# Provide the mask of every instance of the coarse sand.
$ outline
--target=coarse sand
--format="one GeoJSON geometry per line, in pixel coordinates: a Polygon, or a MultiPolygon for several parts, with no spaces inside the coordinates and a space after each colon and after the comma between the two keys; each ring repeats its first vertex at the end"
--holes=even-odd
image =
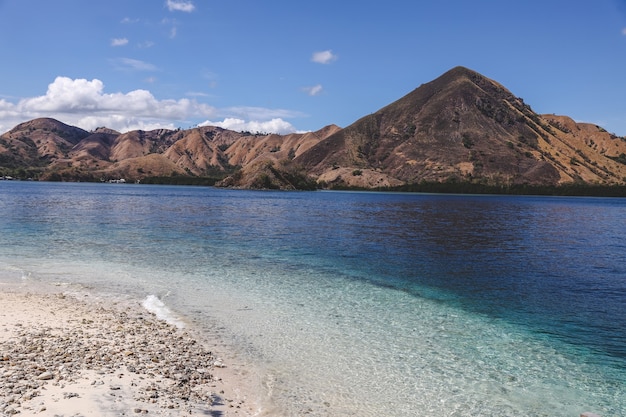
{"type": "Polygon", "coordinates": [[[263,397],[245,376],[246,370],[220,358],[213,352],[210,341],[203,340],[191,331],[165,323],[141,307],[139,302],[107,302],[85,294],[79,295],[60,292],[41,292],[0,285],[0,415],[75,416],[112,416],[144,414],[162,416],[197,415],[220,416],[272,416],[281,414],[263,401],[263,397]]]}

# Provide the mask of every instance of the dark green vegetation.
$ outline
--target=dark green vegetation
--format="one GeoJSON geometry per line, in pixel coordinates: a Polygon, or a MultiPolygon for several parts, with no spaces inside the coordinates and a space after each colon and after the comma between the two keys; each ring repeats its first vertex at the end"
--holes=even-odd
{"type": "Polygon", "coordinates": [[[212,186],[223,178],[202,177],[186,176],[157,176],[155,177],[146,177],[141,180],[141,183],[146,184],[178,185],[212,186]]]}
{"type": "Polygon", "coordinates": [[[509,185],[491,185],[467,183],[446,183],[424,182],[426,183],[402,185],[403,186],[380,189],[380,191],[414,192],[429,193],[470,194],[520,195],[586,196],[603,197],[626,197],[626,186],[620,185],[597,185],[581,183],[571,183],[554,186],[544,185],[513,184],[509,185]]]}

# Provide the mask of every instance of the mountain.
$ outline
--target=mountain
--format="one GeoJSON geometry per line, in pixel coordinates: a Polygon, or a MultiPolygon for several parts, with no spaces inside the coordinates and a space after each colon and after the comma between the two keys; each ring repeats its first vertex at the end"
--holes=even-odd
{"type": "MultiPolygon", "coordinates": [[[[237,177],[244,185],[230,179],[233,186],[246,187],[245,183],[258,184],[272,188],[296,188],[288,180],[289,175],[259,182],[254,179],[259,174],[252,169],[241,170],[244,166],[254,168],[267,161],[289,161],[324,138],[338,130],[338,126],[328,126],[317,132],[285,135],[255,135],[248,132],[236,132],[211,126],[182,130],[159,129],[150,131],[139,130],[122,133],[102,127],[90,132],[64,124],[52,119],[37,119],[20,124],[10,131],[0,136],[0,176],[10,176],[20,178],[36,178],[41,180],[94,181],[124,178],[128,181],[145,181],[155,177],[162,181],[167,181],[166,177],[211,177],[208,183],[223,179],[241,169],[237,177]]],[[[296,173],[309,181],[306,188],[311,188],[310,181],[305,173],[296,173]]],[[[294,167],[289,167],[286,171],[296,174],[294,167]]],[[[288,165],[282,162],[281,167],[288,165]]]]}
{"type": "Polygon", "coordinates": [[[32,166],[44,166],[56,159],[66,158],[71,149],[83,139],[90,134],[79,128],[70,126],[56,120],[48,118],[41,118],[22,123],[0,136],[0,167],[16,168],[32,166]]]}
{"type": "Polygon", "coordinates": [[[228,187],[293,189],[325,187],[389,188],[422,184],[464,184],[501,187],[520,186],[558,186],[573,184],[609,186],[626,183],[626,138],[616,136],[593,124],[578,123],[566,116],[538,114],[520,98],[495,81],[465,67],[456,67],[432,81],[422,85],[398,100],[342,129],[332,124],[314,132],[284,135],[237,132],[211,126],[189,129],[118,132],[102,127],[90,132],[50,119],[37,119],[23,123],[0,136],[0,176],[29,177],[44,180],[91,181],[124,178],[128,181],[167,181],[212,178],[209,182],[228,187]]]}
{"type": "Polygon", "coordinates": [[[593,125],[575,123],[569,118],[537,114],[521,99],[496,82],[466,68],[457,67],[374,113],[364,117],[319,143],[295,159],[310,173],[328,184],[346,186],[374,185],[381,183],[401,184],[427,182],[473,182],[494,185],[507,184],[555,185],[579,181],[604,184],[622,184],[626,175],[626,166],[619,162],[619,156],[626,151],[626,141],[608,133],[593,125]]]}

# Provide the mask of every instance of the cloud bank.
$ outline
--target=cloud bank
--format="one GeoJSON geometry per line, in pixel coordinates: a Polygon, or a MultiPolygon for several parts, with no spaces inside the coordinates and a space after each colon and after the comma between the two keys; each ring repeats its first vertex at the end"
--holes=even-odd
{"type": "Polygon", "coordinates": [[[287,134],[296,132],[294,126],[280,118],[275,118],[268,121],[247,121],[237,118],[226,118],[220,122],[206,121],[198,125],[201,126],[217,126],[226,129],[236,131],[247,131],[253,133],[268,133],[287,134]]]}
{"type": "Polygon", "coordinates": [[[285,119],[304,116],[301,113],[283,109],[270,109],[258,107],[244,106],[216,110],[216,114],[225,118],[221,121],[215,121],[207,120],[199,124],[199,126],[216,126],[235,131],[248,131],[254,133],[269,133],[286,134],[298,132],[305,133],[298,130],[290,123],[284,120],[285,119]]]}
{"type": "Polygon", "coordinates": [[[214,125],[238,131],[289,133],[296,132],[295,128],[282,118],[302,116],[300,114],[280,109],[276,110],[253,107],[239,107],[219,110],[190,98],[158,100],[147,90],[140,89],[127,92],[106,93],[102,80],[73,79],[59,76],[50,84],[44,95],[22,99],[15,103],[0,98],[0,133],[4,133],[20,123],[40,117],[50,117],[87,130],[92,130],[102,125],[123,132],[131,130],[150,130],[160,128],[173,129],[177,127],[187,128],[196,124],[197,120],[206,120],[199,125],[214,125]],[[223,118],[223,121],[209,122],[210,118],[223,118]]]}

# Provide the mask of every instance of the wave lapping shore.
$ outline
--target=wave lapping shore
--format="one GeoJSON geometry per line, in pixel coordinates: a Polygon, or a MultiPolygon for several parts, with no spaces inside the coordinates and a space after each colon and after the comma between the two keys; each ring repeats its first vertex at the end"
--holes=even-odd
{"type": "Polygon", "coordinates": [[[149,312],[125,302],[110,304],[96,300],[85,301],[66,294],[39,294],[15,291],[2,291],[0,295],[0,415],[84,416],[155,415],[164,416],[195,415],[246,416],[258,414],[240,393],[214,375],[215,369],[224,366],[218,358],[187,331],[157,319],[149,312]]]}

